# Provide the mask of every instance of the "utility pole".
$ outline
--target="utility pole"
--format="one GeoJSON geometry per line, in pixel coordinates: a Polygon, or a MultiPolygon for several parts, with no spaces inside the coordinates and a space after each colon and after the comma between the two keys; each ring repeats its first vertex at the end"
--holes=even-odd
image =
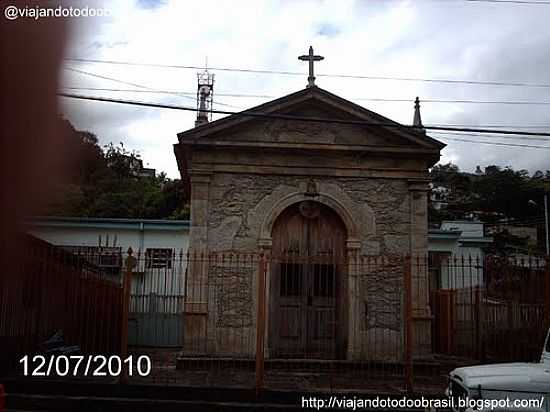
{"type": "Polygon", "coordinates": [[[550,244],[549,225],[549,218],[548,213],[549,215],[548,208],[548,192],[546,192],[544,198],[545,219],[545,225],[546,245],[546,255],[550,257],[550,244]]]}

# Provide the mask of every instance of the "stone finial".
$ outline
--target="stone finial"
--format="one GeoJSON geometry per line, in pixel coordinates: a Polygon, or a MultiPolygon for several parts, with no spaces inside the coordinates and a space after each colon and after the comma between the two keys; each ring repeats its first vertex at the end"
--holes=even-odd
{"type": "Polygon", "coordinates": [[[420,111],[420,101],[418,95],[415,100],[415,108],[413,122],[413,126],[423,128],[420,111]]]}

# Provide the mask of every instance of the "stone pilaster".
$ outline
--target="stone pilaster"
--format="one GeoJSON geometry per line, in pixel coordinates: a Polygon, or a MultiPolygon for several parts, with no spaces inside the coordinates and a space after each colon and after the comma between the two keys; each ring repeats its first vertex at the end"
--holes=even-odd
{"type": "Polygon", "coordinates": [[[428,230],[428,204],[427,197],[429,189],[428,183],[424,181],[409,181],[410,217],[411,226],[410,233],[410,243],[412,286],[412,306],[413,328],[413,355],[418,357],[431,353],[431,326],[432,318],[429,303],[429,289],[427,259],[428,251],[428,238],[427,234],[428,230]]]}
{"type": "Polygon", "coordinates": [[[347,298],[347,304],[344,306],[347,311],[346,317],[348,324],[346,329],[347,337],[347,347],[346,360],[356,360],[361,358],[361,344],[362,336],[360,332],[356,330],[360,315],[361,296],[359,292],[358,271],[358,262],[360,258],[361,244],[360,240],[347,238],[346,245],[347,260],[348,264],[345,272],[347,277],[345,285],[347,298]]]}
{"type": "Polygon", "coordinates": [[[192,173],[190,178],[191,182],[191,197],[190,204],[191,208],[190,213],[191,226],[190,231],[190,242],[189,249],[193,251],[204,251],[207,247],[207,230],[208,220],[209,198],[209,188],[211,177],[209,173],[192,173]]]}
{"type": "Polygon", "coordinates": [[[183,350],[185,354],[195,354],[208,353],[211,349],[207,341],[208,331],[209,296],[208,274],[207,237],[210,174],[194,173],[191,176],[191,198],[190,203],[191,221],[188,266],[186,276],[186,295],[184,311],[184,346],[183,350]]]}

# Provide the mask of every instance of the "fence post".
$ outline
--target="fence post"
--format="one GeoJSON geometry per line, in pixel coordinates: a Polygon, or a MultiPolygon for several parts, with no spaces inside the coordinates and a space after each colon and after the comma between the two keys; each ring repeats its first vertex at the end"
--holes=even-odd
{"type": "Polygon", "coordinates": [[[413,389],[413,362],[412,357],[413,349],[412,308],[412,260],[410,255],[406,255],[404,262],[404,287],[405,295],[404,299],[405,309],[405,348],[404,357],[405,379],[406,389],[408,393],[412,393],[413,389]]]}
{"type": "Polygon", "coordinates": [[[257,306],[256,350],[256,357],[255,361],[256,365],[256,394],[258,396],[263,387],[264,379],[264,348],[265,326],[265,317],[266,315],[265,310],[266,298],[265,294],[266,288],[266,281],[267,263],[265,255],[263,253],[260,255],[259,268],[257,306]]]}
{"type": "Polygon", "coordinates": [[[475,341],[476,355],[478,360],[480,360],[484,357],[482,353],[481,344],[482,322],[483,318],[482,313],[482,305],[481,292],[482,294],[481,288],[478,286],[474,289],[475,293],[475,310],[474,314],[475,322],[475,341]]]}
{"type": "Polygon", "coordinates": [[[3,384],[0,384],[0,412],[5,412],[6,404],[5,400],[6,396],[6,395],[3,384]]]}
{"type": "Polygon", "coordinates": [[[120,378],[120,383],[128,383],[128,374],[126,369],[124,366],[126,362],[124,362],[128,355],[128,326],[129,314],[130,298],[132,279],[132,271],[136,260],[133,256],[133,251],[130,246],[127,252],[126,264],[123,281],[122,300],[123,309],[122,307],[121,333],[121,342],[120,353],[122,361],[122,370],[120,378]]]}

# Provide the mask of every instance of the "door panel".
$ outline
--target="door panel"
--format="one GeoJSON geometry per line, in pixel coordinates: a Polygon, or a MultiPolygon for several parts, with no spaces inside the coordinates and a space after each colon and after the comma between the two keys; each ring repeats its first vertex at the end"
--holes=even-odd
{"type": "Polygon", "coordinates": [[[313,312],[312,321],[312,339],[313,341],[321,339],[330,339],[335,337],[335,333],[333,326],[333,322],[335,321],[333,308],[331,307],[323,308],[319,307],[313,312]]]}
{"type": "Polygon", "coordinates": [[[279,333],[281,338],[292,339],[297,343],[301,335],[302,330],[301,317],[301,307],[297,306],[285,306],[280,308],[280,312],[281,320],[279,326],[280,326],[279,333]]]}
{"type": "Polygon", "coordinates": [[[339,325],[343,312],[338,303],[343,293],[341,268],[346,236],[345,228],[339,217],[329,208],[314,202],[307,201],[290,207],[281,214],[274,225],[272,234],[273,242],[273,260],[271,279],[270,316],[270,349],[273,356],[296,357],[335,358],[337,354],[338,334],[342,333],[339,325]]]}

